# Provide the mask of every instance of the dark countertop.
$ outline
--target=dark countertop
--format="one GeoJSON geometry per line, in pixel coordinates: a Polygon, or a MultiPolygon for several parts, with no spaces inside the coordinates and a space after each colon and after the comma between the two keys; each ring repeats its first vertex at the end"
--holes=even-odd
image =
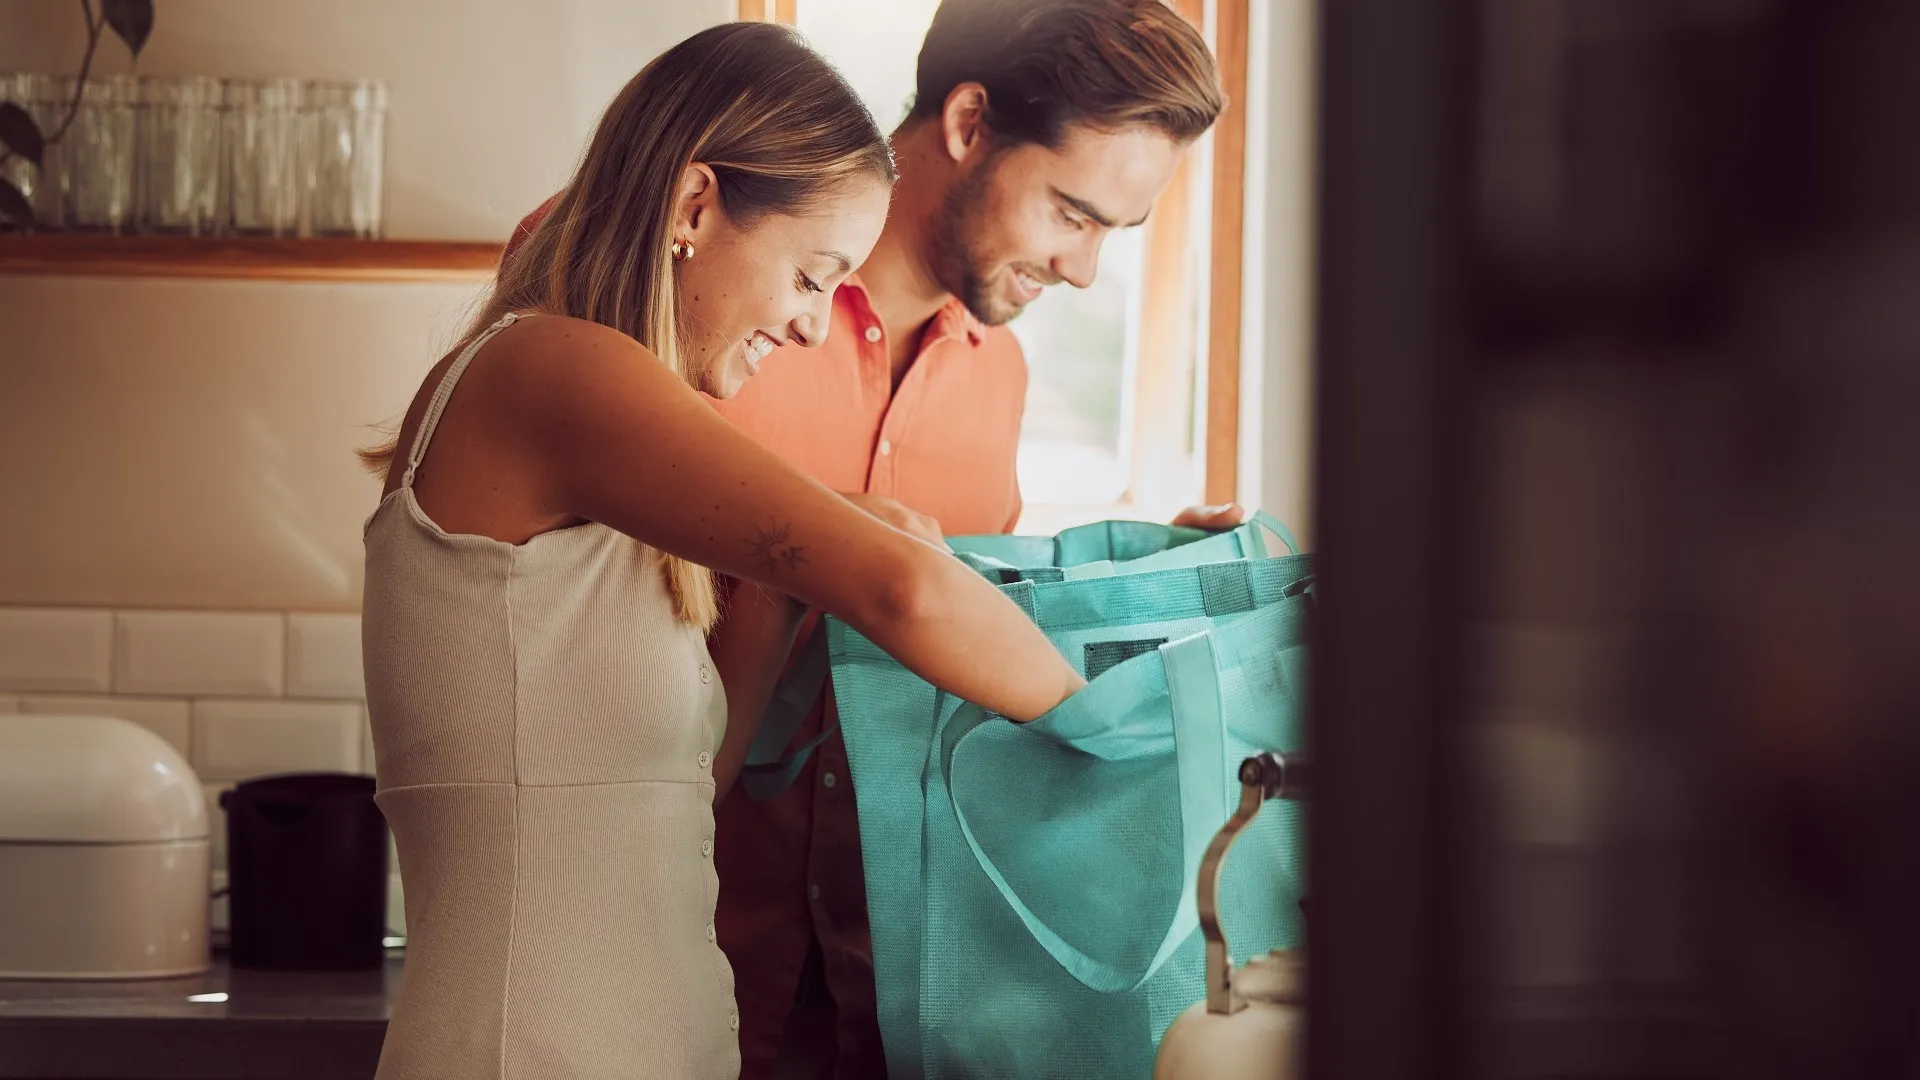
{"type": "Polygon", "coordinates": [[[356,972],[269,972],[232,969],[219,952],[209,973],[182,978],[132,981],[0,981],[0,1080],[361,1080],[372,1077],[402,969],[401,951],[391,949],[383,968],[356,972]],[[225,993],[226,1000],[192,1001],[191,997],[225,993]]]}

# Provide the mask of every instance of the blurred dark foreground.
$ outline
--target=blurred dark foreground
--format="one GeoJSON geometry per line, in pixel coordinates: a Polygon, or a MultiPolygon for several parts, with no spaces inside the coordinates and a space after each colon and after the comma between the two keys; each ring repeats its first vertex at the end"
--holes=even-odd
{"type": "Polygon", "coordinates": [[[1920,146],[1920,0],[1329,0],[1322,4],[1318,322],[1320,549],[1325,552],[1316,694],[1310,1066],[1314,1077],[1792,1077],[1810,1080],[1920,1076],[1920,146]]]}

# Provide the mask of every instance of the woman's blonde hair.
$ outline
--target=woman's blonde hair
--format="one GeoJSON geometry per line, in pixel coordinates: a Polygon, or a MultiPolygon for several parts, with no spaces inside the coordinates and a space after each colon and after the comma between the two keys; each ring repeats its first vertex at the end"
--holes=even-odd
{"type": "MultiPolygon", "coordinates": [[[[682,174],[695,161],[712,169],[721,206],[736,227],[747,228],[766,215],[807,213],[857,179],[895,179],[889,145],[858,96],[838,73],[790,28],[764,23],[727,23],[696,34],[663,53],[634,77],[608,106],[577,173],[530,235],[503,261],[490,297],[467,327],[457,350],[509,311],[538,311],[594,321],[631,336],[684,378],[692,376],[683,364],[680,303],[671,251],[682,174]]],[[[663,568],[677,617],[704,632],[720,614],[712,574],[703,566],[667,555],[663,568]]],[[[384,476],[397,451],[396,441],[359,452],[370,469],[384,476]]]]}

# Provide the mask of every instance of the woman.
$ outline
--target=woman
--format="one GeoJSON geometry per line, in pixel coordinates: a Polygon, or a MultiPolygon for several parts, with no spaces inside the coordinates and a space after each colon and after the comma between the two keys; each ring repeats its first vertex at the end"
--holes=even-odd
{"type": "Polygon", "coordinates": [[[733,394],[775,343],[821,341],[833,288],[871,249],[883,222],[894,172],[884,139],[845,82],[786,29],[733,23],[693,36],[649,65],[614,100],[555,210],[506,265],[464,345],[427,375],[393,446],[367,455],[387,470],[386,495],[368,522],[364,646],[381,793],[406,884],[410,938],[406,980],[389,1027],[379,1077],[732,1077],[738,1069],[730,970],[713,937],[712,769],[726,710],[703,636],[718,616],[711,569],[776,589],[847,620],[932,682],[1017,720],[1036,717],[1082,685],[1077,674],[1015,607],[938,547],[884,523],[794,471],[723,422],[697,393],[733,394]]]}

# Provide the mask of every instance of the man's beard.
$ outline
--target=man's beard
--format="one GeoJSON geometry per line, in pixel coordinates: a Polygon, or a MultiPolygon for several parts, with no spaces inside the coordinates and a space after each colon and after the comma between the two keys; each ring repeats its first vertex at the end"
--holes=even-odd
{"type": "Polygon", "coordinates": [[[936,220],[931,242],[931,267],[937,284],[958,298],[972,315],[987,326],[1003,325],[1021,313],[1024,308],[995,300],[992,282],[983,266],[986,260],[973,249],[972,241],[980,232],[976,226],[981,213],[987,177],[993,163],[989,160],[950,187],[936,220]]]}

